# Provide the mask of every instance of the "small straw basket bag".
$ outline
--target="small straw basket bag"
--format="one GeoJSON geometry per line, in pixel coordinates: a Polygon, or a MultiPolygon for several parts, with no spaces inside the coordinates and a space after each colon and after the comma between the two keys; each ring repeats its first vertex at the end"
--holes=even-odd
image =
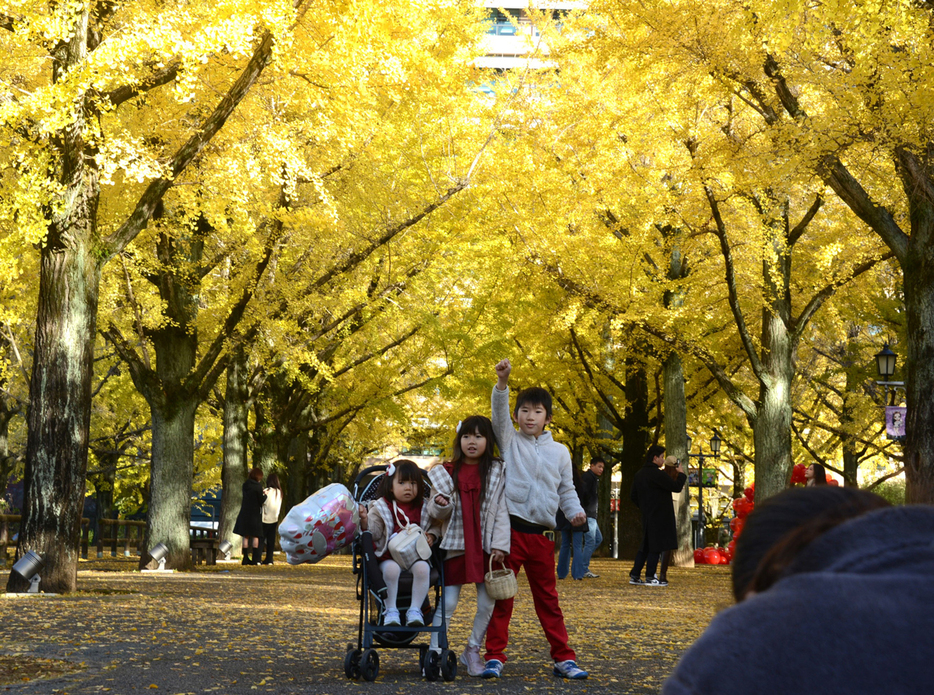
{"type": "Polygon", "coordinates": [[[489,570],[484,576],[484,582],[487,593],[493,600],[503,600],[513,598],[517,592],[517,581],[515,573],[503,564],[503,568],[494,570],[491,555],[489,563],[489,570]]]}

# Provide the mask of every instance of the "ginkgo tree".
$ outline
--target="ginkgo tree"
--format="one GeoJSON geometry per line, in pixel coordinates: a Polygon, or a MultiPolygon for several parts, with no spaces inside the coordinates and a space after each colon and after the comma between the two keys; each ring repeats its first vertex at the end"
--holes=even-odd
{"type": "MultiPolygon", "coordinates": [[[[389,85],[399,94],[432,88],[443,76],[443,69],[424,79],[407,80],[406,65],[430,61],[433,68],[449,60],[466,63],[475,30],[475,8],[459,3],[438,2],[429,9],[407,5],[391,8],[375,3],[326,3],[309,13],[309,2],[144,4],[125,6],[113,3],[37,4],[4,3],[0,10],[0,42],[6,55],[1,112],[5,181],[1,215],[5,235],[21,246],[37,244],[41,261],[25,477],[27,502],[19,552],[34,548],[46,556],[45,586],[55,591],[75,588],[77,522],[84,496],[92,365],[101,273],[145,228],[169,190],[185,181],[189,167],[211,153],[209,145],[266,73],[278,81],[291,71],[309,86],[328,84],[335,73],[334,90],[320,89],[315,99],[341,108],[318,109],[314,98],[294,105],[351,122],[358,117],[354,84],[365,90],[372,81],[389,85]]],[[[312,141],[326,134],[330,124],[326,117],[305,136],[312,141]]],[[[21,591],[25,586],[13,575],[9,588],[21,591]]]]}
{"type": "MultiPolygon", "coordinates": [[[[757,121],[762,137],[772,142],[752,164],[763,171],[796,171],[821,181],[888,247],[903,272],[907,326],[906,496],[910,502],[934,501],[934,405],[927,396],[934,386],[934,313],[930,309],[934,292],[934,256],[931,252],[934,231],[932,149],[934,4],[918,1],[841,3],[773,2],[630,2],[626,0],[597,0],[590,4],[596,33],[616,37],[618,44],[637,45],[635,56],[658,76],[658,84],[704,84],[712,92],[732,100],[736,112],[757,121]]],[[[670,95],[656,96],[664,103],[670,95]]]]}
{"type": "MultiPolygon", "coordinates": [[[[755,438],[757,496],[762,500],[786,487],[792,468],[792,387],[796,351],[813,316],[839,287],[864,273],[886,256],[870,235],[843,235],[852,222],[843,205],[826,203],[824,187],[792,153],[778,149],[770,132],[763,133],[757,114],[745,111],[741,100],[722,90],[715,78],[672,70],[666,60],[645,60],[654,52],[665,53],[651,33],[653,18],[642,14],[623,25],[609,9],[590,8],[578,18],[586,32],[570,21],[563,26],[568,35],[555,39],[553,56],[562,70],[538,81],[538,98],[531,101],[521,147],[541,163],[531,194],[514,185],[511,192],[527,232],[523,237],[536,263],[592,303],[604,306],[618,322],[644,331],[703,363],[749,421],[755,438]],[[663,270],[676,251],[693,270],[671,280],[663,270]],[[732,377],[725,368],[738,349],[746,367],[732,377]],[[680,308],[668,301],[673,294],[684,298],[680,308]]],[[[676,450],[679,432],[667,432],[676,450]]]]}

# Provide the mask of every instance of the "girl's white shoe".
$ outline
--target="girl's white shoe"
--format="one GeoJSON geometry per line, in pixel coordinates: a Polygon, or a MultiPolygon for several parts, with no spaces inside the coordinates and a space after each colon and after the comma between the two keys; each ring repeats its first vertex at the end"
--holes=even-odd
{"type": "Polygon", "coordinates": [[[474,677],[479,677],[483,672],[485,668],[485,663],[479,653],[480,647],[468,645],[460,657],[460,661],[467,669],[468,675],[474,677]]]}

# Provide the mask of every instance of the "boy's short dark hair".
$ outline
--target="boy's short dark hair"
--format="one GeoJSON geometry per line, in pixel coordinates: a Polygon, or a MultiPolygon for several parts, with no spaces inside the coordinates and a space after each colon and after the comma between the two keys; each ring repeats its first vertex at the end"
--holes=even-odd
{"type": "Polygon", "coordinates": [[[530,387],[520,391],[517,397],[516,404],[513,412],[513,416],[517,416],[519,408],[524,405],[540,405],[544,407],[548,418],[552,418],[552,398],[549,392],[545,389],[541,387],[530,387]]]}

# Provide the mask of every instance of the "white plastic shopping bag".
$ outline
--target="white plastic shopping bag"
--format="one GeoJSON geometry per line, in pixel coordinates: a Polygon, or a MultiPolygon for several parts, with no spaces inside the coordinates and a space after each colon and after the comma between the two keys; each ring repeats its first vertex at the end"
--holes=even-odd
{"type": "Polygon", "coordinates": [[[338,549],[349,545],[355,536],[359,520],[357,505],[348,489],[343,484],[333,483],[319,490],[291,509],[279,526],[280,543],[289,564],[314,563],[338,549]]]}

